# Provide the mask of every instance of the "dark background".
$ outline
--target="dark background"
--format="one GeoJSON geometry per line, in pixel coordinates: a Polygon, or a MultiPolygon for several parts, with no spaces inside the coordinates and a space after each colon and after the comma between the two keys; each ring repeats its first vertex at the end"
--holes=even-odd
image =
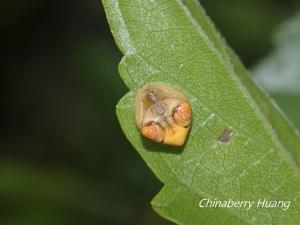
{"type": "MultiPolygon", "coordinates": [[[[138,225],[171,224],[152,212],[150,201],[162,186],[128,142],[122,133],[115,114],[115,104],[128,91],[118,74],[117,69],[121,56],[113,41],[100,0],[85,0],[29,0],[25,1],[3,0],[0,5],[1,74],[0,184],[0,225],[100,225],[138,225]]],[[[298,0],[246,0],[242,1],[226,0],[202,0],[202,4],[227,40],[249,68],[261,59],[272,49],[271,34],[278,25],[299,10],[300,4],[298,0]]]]}

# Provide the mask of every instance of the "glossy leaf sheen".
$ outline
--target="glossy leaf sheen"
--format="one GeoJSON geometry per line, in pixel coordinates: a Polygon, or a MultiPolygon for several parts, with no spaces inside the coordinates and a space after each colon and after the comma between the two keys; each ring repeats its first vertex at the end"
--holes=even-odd
{"type": "Polygon", "coordinates": [[[299,167],[300,155],[298,151],[300,147],[299,136],[286,120],[279,110],[254,84],[239,60],[220,37],[200,6],[195,0],[103,0],[104,5],[112,32],[120,49],[125,55],[118,70],[131,91],[117,104],[117,113],[121,126],[129,140],[155,174],[165,185],[152,202],[153,207],[160,215],[179,224],[203,224],[207,225],[238,224],[295,224],[300,221],[299,202],[300,192],[299,167]],[[134,101],[136,89],[151,81],[163,82],[184,92],[193,106],[193,123],[187,143],[183,148],[177,148],[154,144],[142,139],[134,122],[134,101]],[[292,201],[289,210],[252,208],[248,211],[243,208],[198,208],[199,201],[204,198],[227,200],[257,200],[261,199],[276,200],[280,199],[292,201]],[[228,126],[234,130],[230,144],[221,144],[217,139],[228,126]]]}

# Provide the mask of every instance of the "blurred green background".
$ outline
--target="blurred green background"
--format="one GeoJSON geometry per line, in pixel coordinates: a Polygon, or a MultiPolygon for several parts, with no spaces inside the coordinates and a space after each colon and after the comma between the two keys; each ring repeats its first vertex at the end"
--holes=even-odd
{"type": "MultiPolygon", "coordinates": [[[[1,94],[0,179],[0,225],[7,225],[138,225],[171,224],[154,213],[149,203],[162,186],[124,137],[119,126],[115,113],[115,104],[128,91],[118,74],[117,67],[122,56],[115,45],[106,20],[103,8],[99,0],[56,1],[44,0],[2,0],[0,10],[1,50],[2,54],[1,67],[1,94]]],[[[201,0],[202,4],[227,40],[248,68],[261,68],[254,65],[270,53],[276,46],[272,40],[272,34],[281,23],[299,11],[300,2],[296,0],[244,0],[240,1],[228,0],[201,0]]],[[[300,95],[297,91],[290,94],[274,94],[278,101],[292,118],[296,124],[300,126],[299,114],[300,110],[300,95]]]]}

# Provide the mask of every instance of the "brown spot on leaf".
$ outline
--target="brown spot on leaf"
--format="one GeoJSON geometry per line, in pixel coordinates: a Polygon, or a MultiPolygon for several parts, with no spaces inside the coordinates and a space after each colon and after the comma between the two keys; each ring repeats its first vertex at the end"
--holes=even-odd
{"type": "Polygon", "coordinates": [[[222,144],[229,144],[231,140],[231,138],[233,134],[233,129],[229,127],[227,128],[225,128],[221,135],[218,137],[218,141],[222,144]]]}

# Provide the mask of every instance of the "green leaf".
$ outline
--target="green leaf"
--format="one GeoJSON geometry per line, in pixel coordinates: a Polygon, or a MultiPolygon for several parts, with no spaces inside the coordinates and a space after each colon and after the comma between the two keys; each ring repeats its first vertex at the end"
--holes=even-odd
{"type": "Polygon", "coordinates": [[[164,186],[152,202],[153,208],[162,216],[179,224],[204,224],[208,225],[237,224],[296,224],[300,219],[299,203],[300,189],[299,167],[300,157],[299,151],[300,141],[298,133],[287,121],[276,105],[270,101],[262,91],[255,86],[245,69],[217,32],[201,7],[195,0],[178,0],[174,1],[156,0],[103,0],[104,6],[111,29],[118,46],[125,56],[119,66],[119,71],[130,92],[117,104],[117,113],[121,126],[129,140],[158,178],[163,182],[164,186]],[[134,121],[134,103],[136,90],[148,82],[154,81],[163,82],[184,92],[192,104],[193,112],[193,124],[186,145],[180,149],[151,143],[141,137],[134,121]],[[249,210],[242,208],[200,208],[198,205],[201,199],[222,200],[260,201],[259,199],[291,201],[289,209],[275,208],[261,208],[253,207],[249,210]],[[218,138],[228,126],[234,129],[230,144],[218,143],[218,138]]]}
{"type": "Polygon", "coordinates": [[[300,13],[286,22],[282,24],[275,34],[274,43],[275,41],[275,49],[252,70],[255,78],[275,99],[284,110],[292,121],[300,128],[300,76],[300,66],[299,62],[300,54],[300,13]]]}

